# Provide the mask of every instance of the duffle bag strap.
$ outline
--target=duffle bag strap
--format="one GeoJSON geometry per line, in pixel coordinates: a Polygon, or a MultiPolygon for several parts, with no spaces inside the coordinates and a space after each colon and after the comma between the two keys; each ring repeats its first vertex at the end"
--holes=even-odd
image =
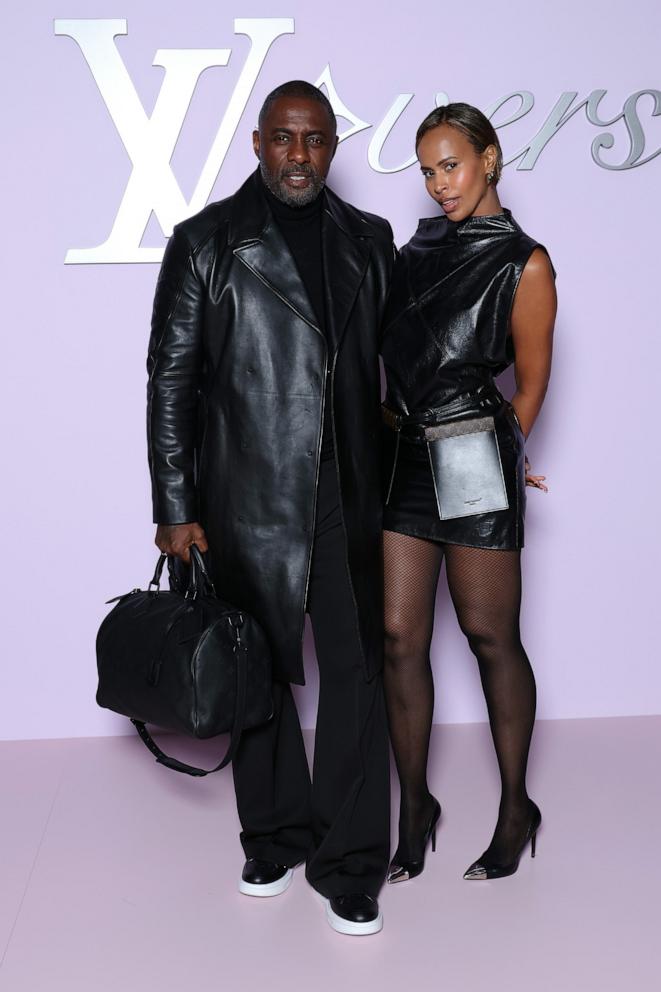
{"type": "Polygon", "coordinates": [[[202,777],[216,772],[227,766],[234,756],[240,741],[244,725],[247,696],[247,651],[246,646],[240,635],[240,630],[243,625],[243,618],[240,614],[229,619],[235,632],[236,682],[237,687],[234,720],[227,751],[218,766],[207,770],[184,763],[162,751],[156,743],[143,722],[133,719],[131,720],[144,744],[152,753],[158,762],[173,770],[196,777],[202,777]]]}

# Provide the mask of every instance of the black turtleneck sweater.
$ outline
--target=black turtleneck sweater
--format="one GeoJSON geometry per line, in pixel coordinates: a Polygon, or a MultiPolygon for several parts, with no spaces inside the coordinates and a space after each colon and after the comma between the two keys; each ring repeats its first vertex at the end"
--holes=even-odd
{"type": "MultiPolygon", "coordinates": [[[[330,358],[332,349],[327,326],[325,303],[322,244],[322,218],[324,194],[319,195],[313,202],[305,206],[289,206],[273,195],[259,176],[262,189],[278,227],[286,241],[311,302],[319,327],[326,338],[329,355],[328,369],[331,365],[330,358]]],[[[321,458],[326,459],[334,456],[330,391],[327,391],[324,412],[321,458]]]]}

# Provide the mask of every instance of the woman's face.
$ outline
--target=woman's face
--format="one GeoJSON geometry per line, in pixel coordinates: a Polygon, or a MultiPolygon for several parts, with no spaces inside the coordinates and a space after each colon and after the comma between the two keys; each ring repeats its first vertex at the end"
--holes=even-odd
{"type": "Polygon", "coordinates": [[[501,211],[495,188],[487,181],[487,174],[494,169],[497,157],[495,146],[491,145],[479,154],[464,133],[449,124],[443,124],[425,133],[418,146],[417,153],[428,194],[440,204],[446,215],[455,222],[474,215],[478,216],[501,211]]]}

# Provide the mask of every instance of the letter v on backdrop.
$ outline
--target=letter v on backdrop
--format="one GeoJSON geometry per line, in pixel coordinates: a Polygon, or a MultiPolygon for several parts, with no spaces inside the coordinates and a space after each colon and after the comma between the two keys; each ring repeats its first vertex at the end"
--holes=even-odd
{"type": "Polygon", "coordinates": [[[151,116],[147,116],[114,40],[116,36],[128,34],[126,19],[59,19],[55,21],[55,34],[70,37],[79,45],[132,163],[132,170],[110,234],[106,241],[96,247],[69,249],[65,259],[66,263],[159,262],[163,253],[163,248],[142,247],[140,243],[152,211],[167,236],[175,223],[197,212],[206,205],[246,105],[271,45],[282,35],[294,33],[294,21],[290,18],[235,19],[234,32],[250,37],[251,47],[190,200],[186,202],[169,164],[199,77],[209,66],[227,66],[232,49],[161,49],[156,52],[153,65],[165,68],[165,76],[151,116]]]}

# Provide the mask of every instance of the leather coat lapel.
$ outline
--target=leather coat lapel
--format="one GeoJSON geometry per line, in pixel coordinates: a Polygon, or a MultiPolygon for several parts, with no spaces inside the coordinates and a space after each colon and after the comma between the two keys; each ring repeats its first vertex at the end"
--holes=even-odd
{"type": "Polygon", "coordinates": [[[326,207],[322,220],[324,275],[329,343],[332,342],[334,351],[339,349],[359,290],[364,278],[371,253],[371,235],[366,225],[357,218],[330,189],[326,189],[326,207]]]}
{"type": "Polygon", "coordinates": [[[318,333],[322,334],[309,297],[287,244],[274,219],[266,201],[260,192],[254,173],[235,194],[229,233],[229,242],[234,254],[257,278],[318,333]]]}
{"type": "Polygon", "coordinates": [[[273,220],[263,233],[260,241],[234,248],[234,253],[261,281],[299,316],[315,330],[322,333],[308,295],[295,263],[284,238],[273,220]]]}
{"type": "MultiPolygon", "coordinates": [[[[265,200],[260,191],[256,171],[233,196],[228,239],[235,256],[278,297],[318,333],[323,334],[308,295],[293,258],[265,200]]],[[[358,292],[363,281],[370,257],[372,235],[369,227],[359,214],[346,205],[329,188],[325,190],[326,206],[322,219],[322,229],[328,339],[336,350],[342,341],[358,292]]]]}

